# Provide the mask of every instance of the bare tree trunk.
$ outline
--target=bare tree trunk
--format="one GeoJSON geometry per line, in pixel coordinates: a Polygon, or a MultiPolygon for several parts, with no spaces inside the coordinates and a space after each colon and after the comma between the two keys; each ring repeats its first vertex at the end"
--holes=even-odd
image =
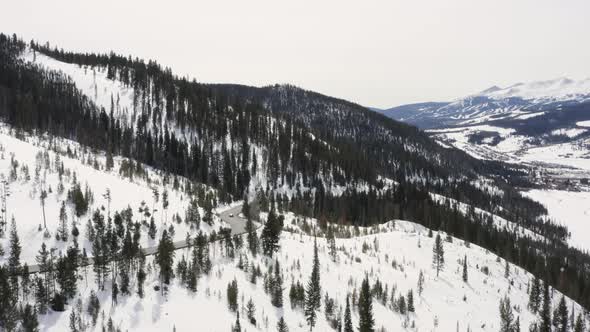
{"type": "Polygon", "coordinates": [[[47,229],[46,222],[46,218],[44,206],[44,202],[42,205],[43,218],[44,224],[44,228],[47,229]]]}

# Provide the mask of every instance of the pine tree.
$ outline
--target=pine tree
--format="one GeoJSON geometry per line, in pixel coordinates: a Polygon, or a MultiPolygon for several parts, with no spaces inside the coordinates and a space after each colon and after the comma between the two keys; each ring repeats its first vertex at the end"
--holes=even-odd
{"type": "Polygon", "coordinates": [[[329,248],[329,254],[331,258],[332,261],[335,262],[337,261],[337,251],[334,232],[333,227],[328,227],[327,238],[327,240],[329,248]]]}
{"type": "Polygon", "coordinates": [[[155,258],[158,265],[160,269],[160,280],[165,284],[169,284],[171,279],[173,276],[173,267],[175,251],[174,245],[168,234],[167,230],[165,228],[158,246],[155,258]]]}
{"type": "Polygon", "coordinates": [[[193,224],[198,230],[200,227],[200,221],[201,221],[198,204],[197,199],[193,198],[190,202],[187,210],[185,216],[185,221],[192,227],[193,224]]]}
{"type": "Polygon", "coordinates": [[[100,301],[97,296],[94,290],[92,290],[90,295],[88,304],[87,308],[87,312],[91,317],[93,326],[95,326],[97,322],[98,316],[100,312],[100,301]]]}
{"type": "Polygon", "coordinates": [[[410,289],[408,292],[407,299],[407,308],[408,312],[412,313],[415,312],[414,301],[413,290],[410,289]]]}
{"type": "Polygon", "coordinates": [[[272,299],[271,301],[274,307],[281,308],[283,305],[283,278],[280,269],[278,258],[275,262],[274,269],[273,286],[271,292],[272,299]]]}
{"type": "Polygon", "coordinates": [[[157,233],[157,229],[155,223],[155,221],[153,217],[151,217],[150,220],[148,231],[148,235],[152,240],[155,239],[157,233]]]}
{"type": "Polygon", "coordinates": [[[22,331],[25,332],[37,332],[39,331],[38,324],[39,326],[36,310],[31,305],[27,303],[25,306],[21,315],[22,325],[22,331]]]}
{"type": "Polygon", "coordinates": [[[281,315],[281,317],[277,324],[277,331],[280,332],[288,332],[289,330],[283,317],[281,315]]]}
{"type": "Polygon", "coordinates": [[[566,297],[562,296],[558,305],[555,311],[553,321],[554,319],[554,325],[556,329],[555,332],[567,332],[569,327],[568,320],[569,316],[565,298],[566,297]]]}
{"type": "Polygon", "coordinates": [[[540,315],[539,332],[551,332],[552,328],[551,327],[551,305],[550,288],[549,283],[545,280],[543,291],[543,304],[540,315]]]}
{"type": "Polygon", "coordinates": [[[586,328],[585,325],[585,321],[582,313],[579,313],[576,320],[574,328],[574,332],[585,332],[586,328]]]}
{"type": "Polygon", "coordinates": [[[67,259],[60,255],[56,262],[56,280],[60,287],[63,295],[64,295],[70,292],[69,287],[69,268],[67,259]]]}
{"type": "Polygon", "coordinates": [[[254,303],[250,297],[246,307],[247,313],[247,317],[249,321],[252,325],[256,325],[256,321],[255,316],[256,308],[254,303]]]}
{"type": "Polygon", "coordinates": [[[305,305],[304,311],[308,325],[310,326],[310,332],[316,324],[317,316],[317,310],[319,310],[321,303],[321,296],[320,273],[320,264],[318,255],[317,238],[314,241],[314,254],[312,272],[306,288],[305,305]]]}
{"type": "Polygon", "coordinates": [[[238,287],[237,280],[235,279],[229,283],[227,289],[227,297],[229,309],[234,312],[236,312],[238,308],[238,287]]]}
{"type": "Polygon", "coordinates": [[[424,288],[424,284],[425,280],[424,279],[424,275],[422,270],[420,270],[417,284],[418,294],[421,296],[423,292],[424,288]]]}
{"type": "Polygon", "coordinates": [[[19,238],[14,217],[13,217],[11,222],[10,241],[10,255],[8,261],[8,269],[11,276],[11,283],[16,296],[18,294],[18,274],[20,270],[20,256],[22,249],[19,238]]]}
{"type": "Polygon", "coordinates": [[[468,281],[468,274],[467,263],[467,259],[466,254],[463,261],[463,272],[462,277],[463,275],[463,281],[467,283],[468,281]]]}
{"type": "Polygon", "coordinates": [[[266,255],[271,256],[279,249],[279,245],[280,235],[282,230],[284,217],[282,215],[278,216],[273,208],[267,216],[267,220],[264,225],[261,238],[262,240],[263,253],[266,255]]]}
{"type": "Polygon", "coordinates": [[[18,295],[14,291],[9,280],[10,271],[4,266],[0,264],[0,330],[5,331],[15,331],[18,321],[18,316],[17,305],[18,295]]]}
{"type": "Polygon", "coordinates": [[[42,213],[44,229],[47,230],[45,212],[45,201],[47,197],[47,193],[46,190],[43,189],[41,192],[40,197],[40,201],[42,209],[42,213]]]}
{"type": "Polygon", "coordinates": [[[368,277],[369,276],[365,276],[361,286],[361,290],[359,296],[359,302],[358,306],[359,314],[359,332],[373,332],[375,324],[373,314],[372,298],[368,277]]]}
{"type": "Polygon", "coordinates": [[[344,332],[354,332],[351,313],[349,296],[347,296],[346,299],[346,306],[344,316],[344,332]]]}
{"type": "Polygon", "coordinates": [[[541,297],[541,286],[539,280],[539,279],[534,276],[533,275],[532,284],[529,293],[529,301],[528,306],[530,310],[534,313],[536,313],[539,309],[541,302],[540,295],[541,297]]]}
{"type": "Polygon", "coordinates": [[[35,294],[36,306],[40,314],[45,314],[47,310],[47,302],[48,304],[47,294],[43,280],[39,277],[38,276],[35,280],[34,284],[35,288],[35,294]]]}
{"type": "Polygon", "coordinates": [[[49,296],[50,284],[52,283],[51,276],[53,267],[53,263],[50,257],[50,254],[46,247],[45,243],[42,243],[41,248],[36,257],[36,261],[40,271],[44,271],[44,281],[39,277],[37,280],[36,294],[37,304],[40,313],[45,314],[47,306],[49,302],[50,294],[49,296]]]}
{"type": "Polygon", "coordinates": [[[193,261],[189,263],[188,272],[189,273],[187,281],[187,286],[191,291],[196,292],[197,290],[197,285],[200,272],[199,270],[199,266],[193,261]]]}
{"type": "Polygon", "coordinates": [[[246,225],[247,239],[248,243],[248,247],[250,251],[253,256],[256,256],[258,252],[258,238],[254,224],[251,218],[247,216],[246,225]]]}
{"type": "Polygon", "coordinates": [[[397,307],[399,311],[400,314],[404,315],[407,313],[407,309],[405,297],[402,295],[401,295],[398,300],[398,304],[397,307]]]}
{"type": "MultiPolygon", "coordinates": [[[[291,285],[289,293],[289,297],[291,305],[291,308],[302,307],[304,307],[305,290],[299,281],[295,282],[297,283],[291,283],[291,285]]],[[[254,272],[253,275],[257,275],[254,272]]]]}
{"type": "Polygon", "coordinates": [[[512,332],[521,332],[520,325],[520,316],[518,316],[513,326],[512,332]]]}
{"type": "Polygon", "coordinates": [[[62,204],[60,208],[59,216],[59,220],[60,224],[58,231],[59,237],[62,241],[66,242],[68,238],[67,220],[67,216],[66,211],[65,202],[62,202],[62,204]]]}
{"type": "Polygon", "coordinates": [[[21,272],[21,285],[23,296],[23,300],[26,301],[28,300],[28,297],[30,293],[30,289],[31,277],[29,268],[27,263],[25,262],[22,267],[21,272]]]}
{"type": "Polygon", "coordinates": [[[443,243],[440,234],[437,234],[434,245],[433,250],[433,266],[436,270],[437,274],[437,278],[439,276],[439,272],[443,270],[445,261],[444,260],[444,252],[443,243]]]}
{"type": "Polygon", "coordinates": [[[501,299],[499,308],[500,314],[501,325],[500,326],[500,332],[513,332],[514,316],[511,305],[509,297],[506,296],[502,299],[501,299]]]}
{"type": "Polygon", "coordinates": [[[137,289],[138,287],[137,293],[140,298],[143,298],[144,294],[144,283],[146,279],[147,275],[145,271],[145,258],[143,254],[141,254],[139,260],[139,267],[137,273],[137,289]]]}
{"type": "Polygon", "coordinates": [[[168,192],[165,188],[162,194],[162,205],[164,218],[164,222],[167,222],[167,210],[169,205],[168,192]]]}

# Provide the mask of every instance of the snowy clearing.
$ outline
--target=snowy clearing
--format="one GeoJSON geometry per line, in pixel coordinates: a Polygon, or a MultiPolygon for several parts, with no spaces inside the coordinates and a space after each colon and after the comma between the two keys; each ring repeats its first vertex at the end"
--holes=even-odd
{"type": "Polygon", "coordinates": [[[560,223],[567,226],[571,233],[571,237],[568,242],[572,245],[584,250],[590,251],[590,192],[577,192],[554,190],[531,190],[522,193],[525,195],[545,205],[548,211],[548,216],[560,223]]]}

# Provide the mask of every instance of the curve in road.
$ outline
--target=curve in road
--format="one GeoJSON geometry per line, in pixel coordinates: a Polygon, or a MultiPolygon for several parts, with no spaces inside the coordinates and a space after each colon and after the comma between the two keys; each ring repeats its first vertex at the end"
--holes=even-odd
{"type": "MultiPolygon", "coordinates": [[[[246,233],[246,219],[238,216],[241,212],[242,205],[238,205],[219,213],[219,218],[231,227],[231,235],[238,235],[246,233]]],[[[142,248],[145,256],[154,255],[157,251],[157,245],[145,248],[142,248]]],[[[186,240],[175,241],[174,244],[175,250],[182,249],[188,247],[186,240]]],[[[39,266],[39,265],[29,265],[29,274],[41,272],[39,266]]],[[[92,265],[93,261],[92,257],[88,257],[88,265],[92,265]]],[[[261,226],[258,224],[257,228],[261,226]]]]}

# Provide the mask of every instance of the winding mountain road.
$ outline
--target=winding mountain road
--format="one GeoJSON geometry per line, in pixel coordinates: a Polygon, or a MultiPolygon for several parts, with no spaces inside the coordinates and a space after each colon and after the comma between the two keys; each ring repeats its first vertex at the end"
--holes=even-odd
{"type": "MultiPolygon", "coordinates": [[[[230,226],[232,235],[237,235],[246,233],[246,219],[238,216],[241,212],[242,205],[238,205],[217,214],[219,218],[230,226]]],[[[148,256],[156,254],[158,245],[154,245],[154,246],[143,248],[144,254],[148,256]]],[[[175,241],[174,244],[175,250],[181,249],[185,248],[189,246],[185,240],[175,241]]],[[[40,272],[39,265],[35,264],[29,266],[29,273],[36,273],[40,272]]],[[[88,265],[93,265],[93,258],[89,256],[88,261],[88,265]]]]}
{"type": "MultiPolygon", "coordinates": [[[[226,223],[231,226],[232,235],[237,235],[246,233],[246,219],[238,216],[241,212],[242,204],[222,212],[218,215],[220,219],[226,223]]],[[[188,247],[186,240],[175,241],[174,244],[175,250],[176,250],[188,247]]],[[[157,250],[157,245],[144,249],[144,251],[146,256],[155,254],[157,250]]]]}

